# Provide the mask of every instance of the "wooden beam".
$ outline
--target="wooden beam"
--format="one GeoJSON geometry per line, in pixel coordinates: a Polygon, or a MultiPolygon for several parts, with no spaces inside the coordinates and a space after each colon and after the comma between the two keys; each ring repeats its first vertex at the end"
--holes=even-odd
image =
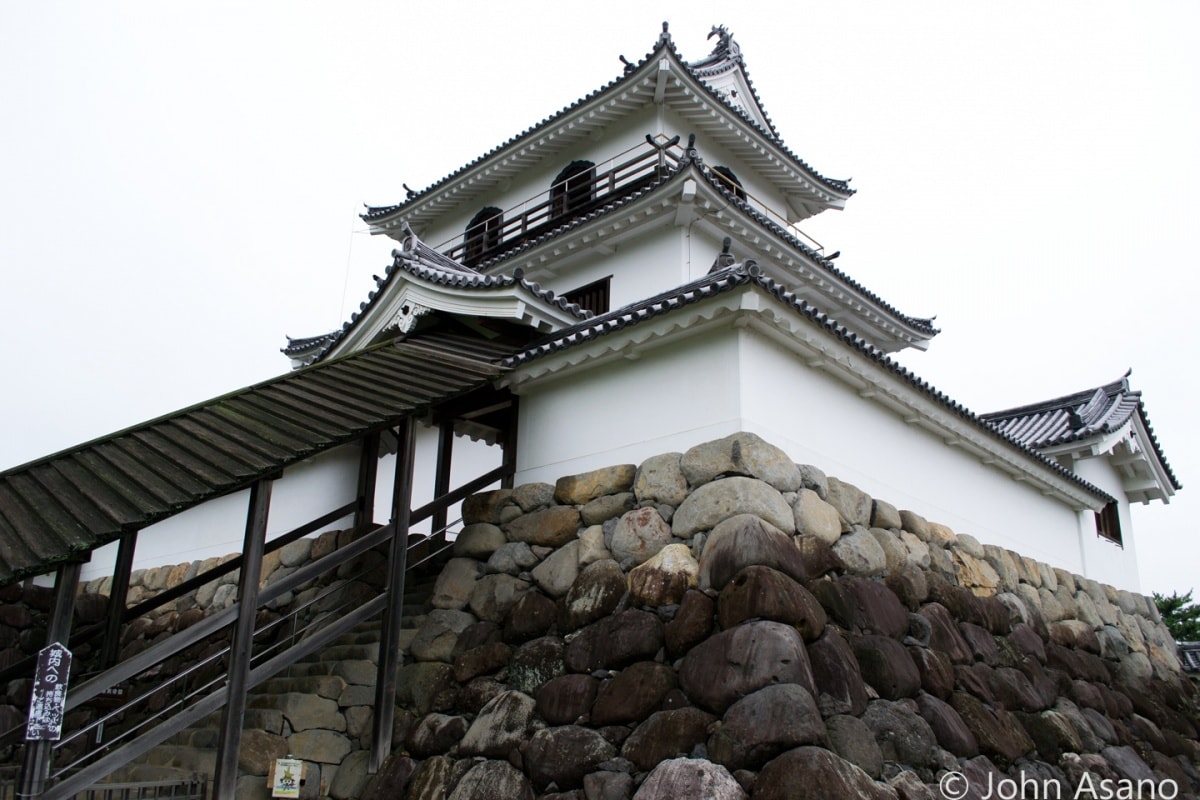
{"type": "Polygon", "coordinates": [[[356,501],[357,506],[354,519],[354,529],[360,529],[364,526],[374,524],[374,508],[380,448],[380,436],[377,431],[364,437],[361,449],[356,501]]]}
{"type": "Polygon", "coordinates": [[[501,483],[502,489],[512,489],[514,484],[514,476],[516,471],[519,409],[519,399],[514,394],[509,412],[506,426],[501,443],[503,451],[502,464],[506,471],[501,483]]]}
{"type": "MultiPolygon", "coordinates": [[[[58,642],[64,645],[69,642],[75,602],[82,566],[81,562],[70,562],[60,566],[56,574],[54,603],[46,634],[46,645],[58,642]]],[[[50,756],[55,743],[50,741],[35,741],[26,743],[23,763],[16,797],[37,797],[42,795],[48,780],[50,768],[50,756]]]]}
{"type": "Polygon", "coordinates": [[[385,606],[377,675],[371,747],[368,769],[370,773],[376,773],[391,751],[397,675],[400,662],[399,641],[402,621],[413,483],[413,471],[415,455],[415,428],[411,415],[401,425],[392,500],[392,516],[393,534],[390,547],[385,606]]]}
{"type": "Polygon", "coordinates": [[[222,716],[214,780],[215,798],[232,798],[236,796],[238,772],[238,758],[246,700],[246,691],[252,653],[253,639],[272,485],[272,481],[264,479],[257,482],[251,488],[243,548],[243,564],[240,573],[236,623],[230,650],[229,674],[227,683],[228,697],[222,716]]]}
{"type": "MultiPolygon", "coordinates": [[[[438,443],[433,494],[435,498],[440,498],[449,492],[450,486],[454,438],[454,423],[452,419],[442,419],[438,429],[438,443]]],[[[447,509],[444,505],[435,510],[431,518],[430,537],[438,544],[445,541],[445,530],[448,520],[447,509]]],[[[432,547],[438,545],[431,542],[432,547]]]]}
{"type": "Polygon", "coordinates": [[[120,538],[114,568],[107,612],[105,636],[102,646],[101,670],[105,670],[114,665],[119,654],[121,625],[123,620],[131,577],[138,531],[131,531],[123,534],[120,538]]]}

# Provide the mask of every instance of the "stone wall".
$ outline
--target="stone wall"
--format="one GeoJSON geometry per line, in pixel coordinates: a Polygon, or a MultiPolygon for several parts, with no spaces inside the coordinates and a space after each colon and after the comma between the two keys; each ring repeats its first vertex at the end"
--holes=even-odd
{"type": "Polygon", "coordinates": [[[1046,796],[1140,788],[1141,796],[1192,796],[1200,786],[1196,690],[1179,669],[1171,639],[1150,601],[974,540],[789,459],[754,435],[740,434],[683,453],[473,497],[464,505],[465,527],[436,585],[430,611],[409,643],[398,691],[404,745],[360,791],[362,797],[606,800],[675,798],[936,797],[978,797],[1035,781],[1046,796]]]}
{"type": "MultiPolygon", "coordinates": [[[[1106,780],[1117,789],[1140,779],[1187,798],[1200,789],[1197,690],[1180,672],[1171,638],[1150,601],[979,542],[803,465],[753,435],[740,434],[688,450],[541,484],[475,495],[464,504],[465,526],[422,614],[410,620],[397,694],[396,750],[377,776],[364,771],[370,707],[341,704],[320,726],[350,742],[344,757],[313,765],[321,776],[304,794],[337,798],[635,800],[666,798],[943,797],[977,796],[1025,779],[1064,797],[1106,780]]],[[[231,601],[237,575],[212,583],[126,633],[128,653],[231,601]]],[[[265,584],[332,546],[343,532],[295,545],[267,563],[265,584]]],[[[194,574],[203,564],[139,572],[129,596],[133,601],[194,574]]],[[[265,764],[298,730],[285,712],[271,729],[252,735],[265,764]]],[[[336,699],[312,690],[304,707],[336,699]]]]}

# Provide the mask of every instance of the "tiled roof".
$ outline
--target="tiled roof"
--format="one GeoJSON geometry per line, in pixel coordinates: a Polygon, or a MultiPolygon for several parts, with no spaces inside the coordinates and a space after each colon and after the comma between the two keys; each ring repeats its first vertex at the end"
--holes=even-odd
{"type": "Polygon", "coordinates": [[[237,491],[302,460],[395,424],[405,417],[485,385],[503,372],[494,362],[512,350],[430,336],[391,342],[255,385],[0,473],[0,585],[47,571],[60,563],[82,558],[95,548],[215,497],[237,491]]]}
{"type": "Polygon", "coordinates": [[[1177,652],[1182,666],[1185,672],[1194,673],[1200,673],[1200,642],[1177,642],[1177,652]]]}
{"type": "Polygon", "coordinates": [[[526,280],[518,269],[511,276],[485,275],[450,258],[431,248],[411,234],[405,240],[405,248],[392,251],[393,262],[387,269],[383,277],[375,276],[376,288],[369,293],[368,298],[342,327],[333,332],[304,339],[291,339],[281,352],[303,362],[305,366],[315,363],[327,353],[364,318],[382,295],[385,288],[401,274],[435,284],[471,290],[481,290],[515,286],[536,299],[555,306],[580,319],[586,319],[591,313],[541,287],[537,282],[526,280]]]}
{"type": "MultiPolygon", "coordinates": [[[[738,108],[710,88],[699,73],[681,57],[669,35],[665,34],[659,38],[655,47],[638,62],[626,69],[625,74],[600,87],[478,157],[421,191],[411,193],[403,202],[386,206],[369,206],[360,217],[368,222],[389,216],[409,205],[422,199],[487,159],[524,139],[532,137],[543,129],[552,125],[594,99],[629,82],[649,62],[663,53],[670,53],[681,67],[687,70],[699,83],[711,99],[763,133],[789,158],[810,175],[834,191],[847,194],[854,194],[847,181],[825,177],[785,146],[768,118],[771,129],[765,131],[738,108]]],[[[762,108],[759,98],[751,85],[755,101],[762,108]]]]}
{"type": "Polygon", "coordinates": [[[749,203],[737,197],[726,182],[712,175],[709,171],[685,162],[668,175],[651,183],[639,190],[602,206],[585,215],[575,218],[536,237],[521,241],[516,246],[488,258],[479,267],[484,270],[492,268],[563,234],[631,204],[655,191],[660,187],[676,181],[676,176],[684,173],[701,178],[724,196],[727,201],[748,215],[752,220],[781,238],[813,261],[816,265],[899,321],[929,336],[937,335],[941,331],[932,325],[932,320],[906,315],[836,267],[833,261],[823,256],[784,228],[753,208],[749,203]]]}
{"type": "Polygon", "coordinates": [[[1044,449],[1078,442],[1120,431],[1136,413],[1143,422],[1156,456],[1163,465],[1175,489],[1181,488],[1164,455],[1147,416],[1140,391],[1131,390],[1128,371],[1122,378],[1097,388],[1088,389],[1036,403],[981,415],[984,420],[999,431],[1034,449],[1044,449]]]}
{"type": "Polygon", "coordinates": [[[1113,500],[1109,494],[1022,442],[1000,431],[982,418],[890,358],[881,350],[847,329],[779,283],[765,276],[752,260],[713,271],[702,278],[685,285],[555,332],[503,361],[504,366],[512,368],[589,341],[749,284],[754,284],[791,307],[794,312],[866,357],[954,415],[991,437],[1001,441],[1105,502],[1113,500]]]}

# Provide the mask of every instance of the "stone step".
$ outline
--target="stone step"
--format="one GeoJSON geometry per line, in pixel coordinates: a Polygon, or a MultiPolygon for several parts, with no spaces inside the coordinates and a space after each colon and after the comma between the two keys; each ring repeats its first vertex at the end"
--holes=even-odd
{"type": "Polygon", "coordinates": [[[216,748],[203,748],[180,745],[159,745],[147,751],[141,764],[177,768],[188,773],[195,772],[212,775],[215,771],[216,761],[216,748]]]}
{"type": "Polygon", "coordinates": [[[257,697],[270,697],[274,695],[290,693],[304,693],[333,699],[337,699],[347,686],[347,681],[342,677],[328,672],[316,674],[300,674],[294,667],[289,670],[291,674],[268,679],[251,691],[249,695],[257,697]]]}

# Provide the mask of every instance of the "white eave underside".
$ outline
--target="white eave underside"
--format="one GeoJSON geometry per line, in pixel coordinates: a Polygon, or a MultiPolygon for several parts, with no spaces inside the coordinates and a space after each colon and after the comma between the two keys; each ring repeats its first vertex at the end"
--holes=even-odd
{"type": "Polygon", "coordinates": [[[1115,431],[1060,445],[1044,448],[1040,452],[1052,458],[1066,456],[1075,460],[1104,457],[1117,472],[1122,483],[1122,488],[1131,503],[1147,504],[1158,499],[1167,504],[1176,491],[1165,467],[1155,454],[1149,433],[1136,412],[1127,423],[1115,431]]]}
{"type": "Polygon", "coordinates": [[[827,271],[784,240],[748,218],[703,180],[676,176],[684,181],[670,183],[623,207],[604,214],[587,223],[561,233],[547,241],[517,253],[488,269],[489,274],[510,273],[520,267],[528,279],[545,283],[584,257],[613,252],[622,242],[641,235],[651,228],[676,223],[684,182],[694,184],[695,196],[690,204],[696,223],[710,228],[718,239],[728,234],[732,239],[735,258],[755,258],[765,273],[838,322],[885,352],[894,352],[910,347],[927,350],[930,335],[909,325],[827,271]]]}
{"type": "Polygon", "coordinates": [[[842,209],[851,193],[830,189],[769,140],[768,135],[752,128],[746,120],[719,102],[668,54],[646,64],[631,81],[605,92],[564,117],[526,135],[472,167],[430,195],[403,206],[387,216],[367,221],[373,233],[399,236],[400,220],[406,220],[419,235],[430,222],[466,203],[498,189],[545,158],[565,150],[653,101],[659,85],[659,64],[666,62],[670,70],[661,95],[666,106],[696,127],[698,149],[703,158],[706,139],[717,142],[776,185],[787,197],[796,222],[826,209],[842,209]]]}
{"type": "Polygon", "coordinates": [[[900,417],[905,423],[925,430],[956,448],[1076,510],[1099,511],[1105,503],[1081,485],[947,409],[877,363],[819,329],[787,307],[753,287],[745,287],[600,336],[517,366],[500,380],[519,394],[522,388],[621,359],[635,360],[653,349],[715,328],[735,326],[749,329],[785,347],[812,369],[821,369],[852,388],[861,397],[900,417]]]}

